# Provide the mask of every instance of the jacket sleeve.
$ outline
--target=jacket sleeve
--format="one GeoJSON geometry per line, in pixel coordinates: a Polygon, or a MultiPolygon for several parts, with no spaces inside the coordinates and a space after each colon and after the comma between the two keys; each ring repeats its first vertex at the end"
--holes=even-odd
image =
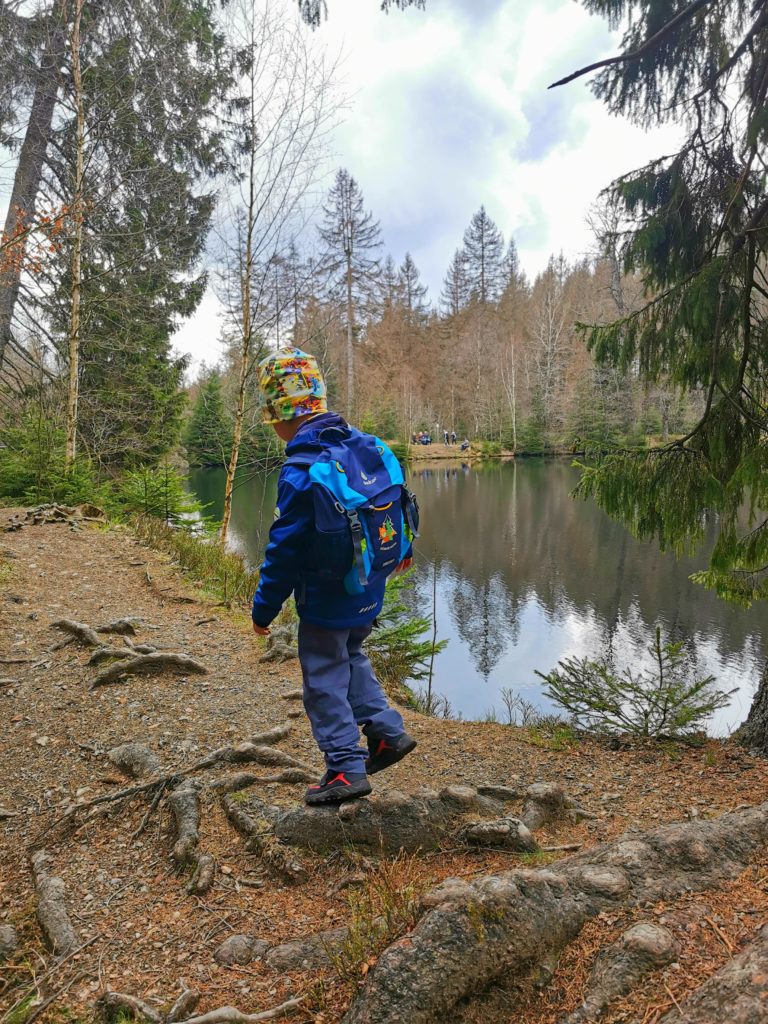
{"type": "Polygon", "coordinates": [[[306,546],[313,523],[313,511],[310,491],[296,486],[282,475],[279,483],[275,521],[270,530],[270,537],[261,569],[259,582],[252,606],[252,619],[256,625],[267,627],[274,619],[299,582],[301,569],[305,559],[306,546]]]}

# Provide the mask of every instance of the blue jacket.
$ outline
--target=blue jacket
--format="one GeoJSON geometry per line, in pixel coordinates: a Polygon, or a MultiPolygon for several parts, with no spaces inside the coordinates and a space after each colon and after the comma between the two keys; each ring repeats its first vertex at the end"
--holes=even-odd
{"type": "MultiPolygon", "coordinates": [[[[387,573],[372,574],[364,594],[348,594],[342,582],[319,581],[313,571],[309,550],[314,534],[314,510],[309,473],[303,465],[284,465],[280,473],[275,517],[260,574],[259,584],[253,600],[252,619],[259,626],[266,627],[271,623],[291,594],[295,594],[297,612],[301,620],[330,629],[342,629],[369,623],[380,613],[383,602],[387,573]]],[[[346,424],[343,418],[333,413],[325,413],[313,418],[302,425],[293,439],[286,447],[286,456],[307,455],[308,464],[323,450],[317,436],[324,428],[346,424]]]]}

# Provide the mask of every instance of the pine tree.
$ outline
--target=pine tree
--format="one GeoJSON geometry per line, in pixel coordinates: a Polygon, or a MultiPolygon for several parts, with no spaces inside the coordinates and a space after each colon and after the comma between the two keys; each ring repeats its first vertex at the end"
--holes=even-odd
{"type": "Polygon", "coordinates": [[[466,253],[464,249],[456,249],[444,279],[441,295],[441,304],[445,312],[450,316],[456,316],[468,306],[470,299],[470,287],[466,253]]]}
{"type": "Polygon", "coordinates": [[[482,205],[480,210],[474,215],[464,235],[463,245],[467,260],[467,270],[470,293],[473,300],[485,304],[496,301],[502,290],[504,282],[503,255],[503,236],[482,205]]]}
{"type": "Polygon", "coordinates": [[[503,260],[502,269],[502,291],[509,289],[517,289],[525,286],[525,275],[521,269],[518,251],[514,239],[510,238],[503,260]]]}
{"type": "Polygon", "coordinates": [[[425,301],[428,290],[427,286],[421,283],[420,273],[410,253],[407,252],[398,272],[398,281],[402,296],[402,301],[406,311],[406,316],[409,323],[414,324],[423,322],[427,315],[427,305],[425,301]]]}
{"type": "Polygon", "coordinates": [[[336,291],[344,297],[346,328],[347,413],[350,418],[354,411],[354,346],[358,328],[358,306],[371,292],[378,268],[376,254],[381,246],[380,225],[364,207],[363,195],[358,184],[346,169],[340,169],[324,207],[324,220],[318,232],[326,248],[326,265],[336,291]]]}
{"type": "MultiPolygon", "coordinates": [[[[627,225],[623,252],[625,268],[640,273],[651,298],[638,310],[609,325],[587,328],[588,344],[601,362],[625,369],[636,363],[648,381],[667,380],[684,390],[705,389],[704,413],[689,434],[644,457],[613,456],[584,473],[581,492],[594,495],[606,510],[625,521],[642,537],[656,536],[663,546],[677,548],[702,540],[706,509],[719,512],[719,535],[708,570],[697,577],[724,597],[745,603],[768,596],[768,347],[765,343],[768,245],[768,201],[765,190],[765,161],[768,136],[768,7],[738,0],[661,3],[656,0],[585,0],[585,7],[618,23],[630,15],[620,55],[579,71],[556,84],[563,84],[591,70],[601,70],[592,87],[610,109],[648,127],[673,117],[685,132],[679,150],[615,181],[611,195],[627,225]],[[738,515],[746,503],[750,520],[745,532],[738,515]]],[[[750,716],[761,724],[750,738],[768,752],[768,715],[750,716]]],[[[766,676],[755,700],[768,707],[766,676]]]]}
{"type": "MultiPolygon", "coordinates": [[[[71,1],[39,5],[34,13],[9,15],[16,49],[26,53],[13,81],[0,85],[0,117],[24,124],[24,141],[18,152],[5,232],[12,232],[21,207],[28,217],[39,208],[57,208],[75,200],[78,110],[82,112],[82,143],[85,173],[79,185],[85,215],[82,224],[81,344],[85,344],[90,312],[89,277],[94,281],[100,310],[104,310],[108,293],[124,304],[117,284],[139,266],[153,284],[151,294],[172,316],[177,295],[184,307],[196,284],[190,272],[201,251],[214,201],[209,174],[217,169],[220,149],[212,115],[228,79],[223,60],[223,42],[214,25],[215,0],[180,0],[164,16],[141,0],[131,0],[119,6],[83,4],[81,40],[77,50],[82,67],[82,104],[78,104],[72,30],[79,4],[71,1]],[[192,251],[184,247],[194,225],[198,237],[192,251]],[[130,250],[129,257],[119,251],[122,238],[130,250]],[[169,255],[174,265],[169,274],[164,266],[169,255]],[[183,249],[181,277],[175,276],[183,249]],[[24,114],[25,99],[31,104],[28,118],[24,114]]],[[[16,344],[12,327],[20,305],[37,320],[38,289],[27,287],[18,268],[0,278],[0,364],[7,344],[16,344]]],[[[75,215],[58,263],[52,258],[48,278],[58,287],[71,271],[79,216],[75,215]]],[[[72,306],[72,282],[61,291],[72,306]]]]}
{"type": "Polygon", "coordinates": [[[226,413],[222,390],[222,382],[219,373],[214,371],[200,385],[184,435],[184,443],[190,463],[194,465],[225,465],[228,459],[232,438],[232,424],[226,413]]]}
{"type": "MultiPolygon", "coordinates": [[[[317,27],[328,14],[327,0],[298,0],[299,11],[304,20],[313,27],[317,27]]],[[[423,9],[425,5],[425,0],[379,0],[379,4],[382,11],[387,12],[394,6],[400,9],[405,9],[412,6],[423,9]]]]}

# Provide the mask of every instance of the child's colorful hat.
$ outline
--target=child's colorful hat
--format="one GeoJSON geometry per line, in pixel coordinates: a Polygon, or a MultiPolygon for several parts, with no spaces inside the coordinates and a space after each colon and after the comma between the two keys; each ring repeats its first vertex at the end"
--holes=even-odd
{"type": "Polygon", "coordinates": [[[259,363],[259,381],[263,421],[270,424],[293,419],[300,416],[327,411],[326,387],[315,357],[296,348],[277,351],[259,363]]]}

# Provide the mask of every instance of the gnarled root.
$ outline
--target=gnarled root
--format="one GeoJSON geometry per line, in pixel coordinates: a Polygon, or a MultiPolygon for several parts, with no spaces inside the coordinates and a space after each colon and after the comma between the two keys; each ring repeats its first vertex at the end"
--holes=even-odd
{"type": "Polygon", "coordinates": [[[59,877],[50,874],[49,869],[52,863],[52,857],[44,850],[39,850],[33,855],[31,860],[35,885],[38,896],[37,918],[49,946],[56,955],[64,955],[76,945],[77,937],[66,908],[65,899],[66,892],[63,880],[59,877]]]}
{"type": "Polygon", "coordinates": [[[222,806],[229,821],[238,832],[246,838],[247,846],[259,854],[262,860],[268,868],[286,880],[296,884],[307,881],[308,875],[304,865],[279,843],[275,836],[270,822],[260,817],[251,815],[243,804],[228,794],[223,794],[222,799],[222,806]]]}
{"type": "Polygon", "coordinates": [[[174,652],[160,651],[144,654],[127,651],[127,657],[110,665],[96,676],[91,685],[91,689],[121,681],[126,677],[131,675],[171,670],[179,674],[208,674],[208,669],[200,662],[186,655],[174,652]]]}
{"type": "Polygon", "coordinates": [[[461,998],[486,986],[497,977],[527,970],[537,963],[549,963],[579,932],[584,923],[604,910],[673,898],[686,891],[702,891],[739,875],[758,851],[768,843],[768,805],[726,815],[717,820],[668,825],[631,838],[624,837],[559,862],[549,870],[504,872],[467,883],[454,880],[423,902],[428,909],[414,930],[384,951],[343,1020],[345,1024],[383,1024],[398,1020],[424,1024],[450,1019],[453,1007],[461,998]]]}
{"type": "Polygon", "coordinates": [[[528,828],[518,819],[510,817],[477,822],[465,826],[458,832],[458,838],[462,842],[472,846],[497,848],[514,851],[525,852],[534,852],[541,849],[528,828]]]}
{"type": "Polygon", "coordinates": [[[160,771],[160,761],[156,754],[148,747],[140,743],[129,742],[110,749],[107,753],[109,760],[122,772],[132,778],[138,778],[155,775],[160,771]]]}
{"type": "Polygon", "coordinates": [[[671,933],[665,928],[650,922],[638,922],[625,931],[618,941],[600,952],[593,968],[588,987],[588,993],[582,1006],[566,1017],[562,1024],[579,1024],[583,1022],[596,1020],[610,1002],[631,992],[647,974],[673,962],[679,952],[671,933]]]}
{"type": "Polygon", "coordinates": [[[191,780],[184,780],[172,791],[168,799],[175,821],[176,840],[172,853],[172,858],[178,870],[192,865],[194,871],[187,891],[197,895],[207,892],[213,884],[215,873],[215,863],[211,855],[198,853],[200,814],[200,799],[198,790],[191,780]]]}

